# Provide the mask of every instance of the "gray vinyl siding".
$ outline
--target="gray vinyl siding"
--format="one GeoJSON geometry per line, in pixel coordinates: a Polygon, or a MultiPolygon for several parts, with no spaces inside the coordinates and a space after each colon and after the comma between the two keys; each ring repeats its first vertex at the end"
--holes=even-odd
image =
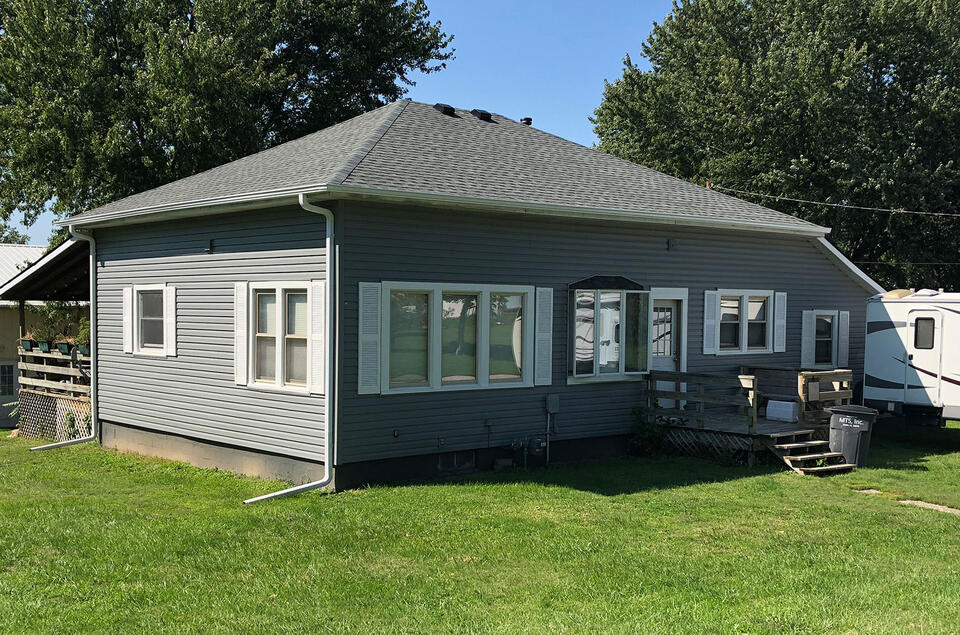
{"type": "Polygon", "coordinates": [[[101,419],[225,444],[316,460],[324,460],[324,396],[268,392],[234,384],[234,283],[241,281],[308,281],[325,276],[324,219],[294,207],[96,230],[99,267],[97,273],[99,356],[99,413],[101,419]],[[122,289],[130,284],[174,284],[177,289],[177,355],[173,357],[137,356],[123,353],[122,326],[122,289]],[[207,254],[212,239],[213,251],[207,254]]]}
{"type": "Polygon", "coordinates": [[[689,289],[688,368],[690,372],[737,373],[741,364],[800,366],[801,312],[807,309],[850,310],[850,364],[859,378],[862,369],[865,302],[870,293],[820,250],[813,239],[754,233],[695,230],[639,224],[566,220],[543,216],[494,215],[345,203],[339,207],[341,323],[337,463],[342,463],[464,449],[502,446],[522,437],[543,432],[545,424],[544,395],[560,393],[559,439],[569,439],[627,433],[632,423],[631,409],[644,402],[644,382],[567,385],[568,327],[568,283],[595,275],[622,275],[651,287],[681,287],[689,289]],[[395,395],[357,395],[357,331],[358,283],[382,280],[550,286],[554,291],[553,381],[551,386],[395,395]],[[703,291],[718,288],[771,290],[788,293],[787,350],[784,354],[702,355],[703,291]]]}

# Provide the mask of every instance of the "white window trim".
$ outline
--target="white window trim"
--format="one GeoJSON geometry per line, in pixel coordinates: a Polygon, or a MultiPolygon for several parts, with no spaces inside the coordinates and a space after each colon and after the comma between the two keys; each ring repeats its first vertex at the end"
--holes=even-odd
{"type": "Polygon", "coordinates": [[[312,333],[313,297],[311,281],[280,281],[278,282],[249,282],[247,293],[247,375],[248,381],[246,386],[251,389],[309,395],[312,382],[311,365],[313,341],[312,333]],[[306,380],[304,385],[284,384],[285,364],[285,346],[284,339],[286,324],[284,319],[285,307],[284,293],[291,290],[306,291],[307,297],[307,321],[306,380]],[[271,291],[276,293],[276,318],[277,322],[276,345],[276,369],[274,382],[256,380],[256,345],[257,317],[256,295],[258,291],[271,291]]]}
{"type": "Polygon", "coordinates": [[[571,332],[568,336],[570,355],[575,355],[575,344],[573,339],[575,332],[576,294],[582,292],[594,292],[594,343],[593,372],[589,374],[577,374],[575,359],[567,378],[567,385],[578,384],[620,382],[625,381],[645,381],[652,365],[653,353],[651,343],[651,338],[653,319],[653,303],[651,291],[614,289],[571,289],[569,294],[572,305],[570,309],[571,319],[571,332]],[[647,358],[646,371],[625,372],[625,363],[624,348],[621,341],[620,358],[620,371],[616,373],[600,373],[598,364],[599,354],[599,344],[597,315],[600,304],[600,293],[620,292],[621,322],[625,311],[627,294],[646,294],[648,299],[647,306],[647,358]]]}
{"type": "Polygon", "coordinates": [[[381,283],[381,395],[432,392],[534,387],[535,305],[535,287],[512,285],[481,285],[386,281],[381,283]],[[428,294],[428,380],[426,386],[390,387],[390,295],[392,291],[414,291],[428,294]],[[442,383],[442,356],[441,337],[442,304],[441,299],[443,293],[450,294],[475,294],[479,296],[477,319],[477,383],[442,383]],[[521,381],[489,381],[489,321],[490,297],[491,293],[523,294],[522,351],[521,381]]]}
{"type": "Polygon", "coordinates": [[[839,310],[813,310],[813,351],[814,369],[828,369],[832,370],[837,368],[839,356],[839,310]],[[816,344],[817,340],[816,333],[816,321],[819,316],[829,316],[833,318],[831,323],[832,329],[831,337],[832,343],[832,353],[831,362],[827,363],[816,363],[816,344]]]}
{"type": "Polygon", "coordinates": [[[133,355],[145,357],[167,357],[169,344],[166,340],[167,334],[166,324],[167,316],[167,297],[165,292],[166,284],[146,284],[142,285],[133,285],[133,291],[131,312],[132,320],[133,355]],[[139,294],[144,291],[161,291],[161,306],[162,324],[164,336],[164,345],[158,348],[142,348],[140,341],[140,307],[139,294]]]}
{"type": "Polygon", "coordinates": [[[774,303],[775,291],[769,290],[718,289],[716,324],[716,356],[734,355],[769,354],[774,352],[773,348],[775,324],[774,303]],[[740,347],[736,349],[720,348],[720,332],[723,298],[738,295],[740,299],[740,347]],[[766,344],[764,348],[749,348],[747,342],[749,319],[748,315],[749,301],[750,297],[761,297],[767,299],[766,344]]]}

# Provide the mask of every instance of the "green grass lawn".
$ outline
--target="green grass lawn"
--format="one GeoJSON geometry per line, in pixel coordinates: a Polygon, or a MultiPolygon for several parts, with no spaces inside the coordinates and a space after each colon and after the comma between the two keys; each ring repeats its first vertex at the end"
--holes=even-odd
{"type": "Polygon", "coordinates": [[[834,478],[801,477],[772,466],[751,469],[684,458],[624,459],[486,476],[468,482],[374,488],[331,495],[316,493],[250,506],[239,501],[281,485],[83,446],[47,453],[29,453],[24,440],[0,439],[0,628],[4,631],[350,631],[464,631],[905,632],[955,632],[960,621],[960,517],[899,504],[894,495],[870,496],[852,490],[863,486],[960,507],[960,429],[946,429],[918,444],[888,441],[873,444],[873,468],[834,478]]]}

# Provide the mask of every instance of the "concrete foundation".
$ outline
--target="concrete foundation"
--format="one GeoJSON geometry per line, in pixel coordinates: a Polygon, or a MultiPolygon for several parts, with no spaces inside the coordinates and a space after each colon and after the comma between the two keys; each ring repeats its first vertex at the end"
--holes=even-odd
{"type": "Polygon", "coordinates": [[[320,480],[324,475],[324,464],[233,447],[198,441],[193,439],[101,421],[101,445],[123,452],[156,457],[185,462],[198,467],[219,469],[249,476],[290,481],[297,485],[320,480]]]}

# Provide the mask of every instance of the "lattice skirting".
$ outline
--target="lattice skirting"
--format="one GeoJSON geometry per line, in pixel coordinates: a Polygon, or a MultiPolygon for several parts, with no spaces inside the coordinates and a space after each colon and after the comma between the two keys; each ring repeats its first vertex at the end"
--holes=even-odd
{"type": "Polygon", "coordinates": [[[24,389],[19,390],[19,421],[20,435],[26,438],[51,439],[58,442],[84,437],[90,434],[91,420],[91,406],[88,398],[57,395],[24,389]]]}
{"type": "Polygon", "coordinates": [[[683,454],[701,457],[726,456],[739,456],[743,453],[749,453],[752,449],[752,439],[747,436],[732,435],[727,433],[692,428],[668,427],[665,439],[674,449],[683,454]]]}

